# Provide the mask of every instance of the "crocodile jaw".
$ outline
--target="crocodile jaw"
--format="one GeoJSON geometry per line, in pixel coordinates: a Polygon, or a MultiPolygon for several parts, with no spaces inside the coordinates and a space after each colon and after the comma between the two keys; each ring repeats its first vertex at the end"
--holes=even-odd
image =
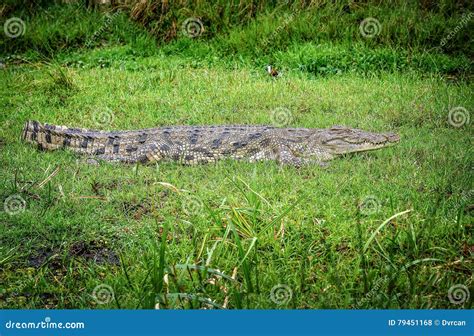
{"type": "Polygon", "coordinates": [[[350,131],[350,129],[345,132],[338,132],[332,136],[328,136],[323,143],[323,145],[332,155],[339,155],[375,150],[393,145],[399,142],[400,138],[397,134],[389,133],[373,133],[355,129],[350,131]]]}

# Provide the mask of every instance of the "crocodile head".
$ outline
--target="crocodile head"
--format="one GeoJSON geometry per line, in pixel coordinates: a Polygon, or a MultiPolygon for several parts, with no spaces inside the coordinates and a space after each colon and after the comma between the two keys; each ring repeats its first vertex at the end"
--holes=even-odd
{"type": "Polygon", "coordinates": [[[357,152],[373,150],[388,146],[399,142],[400,138],[397,134],[391,133],[376,133],[364,131],[364,130],[349,128],[341,126],[334,126],[320,134],[321,144],[331,155],[338,155],[357,152]]]}

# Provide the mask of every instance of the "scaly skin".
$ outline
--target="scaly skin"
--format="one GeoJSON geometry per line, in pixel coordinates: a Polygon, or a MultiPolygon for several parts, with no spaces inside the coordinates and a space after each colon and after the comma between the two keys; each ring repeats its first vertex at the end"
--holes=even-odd
{"type": "Polygon", "coordinates": [[[268,126],[235,125],[203,126],[174,126],[128,131],[100,131],[43,124],[36,121],[26,121],[22,138],[28,142],[38,144],[39,148],[46,150],[65,148],[106,161],[132,163],[149,163],[170,160],[190,165],[213,162],[227,158],[250,161],[274,160],[281,164],[300,166],[306,164],[323,164],[341,154],[378,149],[399,142],[399,136],[392,133],[375,133],[339,126],[327,129],[279,128],[268,126]]]}

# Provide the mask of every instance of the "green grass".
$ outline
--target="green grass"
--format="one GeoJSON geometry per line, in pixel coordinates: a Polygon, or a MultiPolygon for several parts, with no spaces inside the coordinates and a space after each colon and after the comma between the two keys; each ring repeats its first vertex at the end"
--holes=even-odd
{"type": "Polygon", "coordinates": [[[473,99],[471,44],[466,43],[472,20],[456,33],[442,49],[439,42],[458,26],[470,4],[450,1],[371,5],[371,1],[351,3],[349,14],[341,2],[306,8],[304,2],[292,1],[289,8],[266,1],[217,2],[214,8],[206,2],[179,0],[162,13],[149,8],[131,22],[126,11],[107,20],[103,13],[76,6],[43,5],[43,10],[9,1],[2,15],[22,17],[26,24],[25,34],[13,40],[1,34],[0,119],[0,283],[0,308],[472,308],[473,231],[472,120],[458,127],[449,122],[450,110],[472,119],[473,99]],[[293,126],[324,128],[339,124],[375,131],[392,131],[401,135],[400,143],[390,148],[338,158],[327,167],[281,167],[272,162],[255,164],[229,161],[187,168],[170,162],[151,166],[87,165],[84,159],[66,151],[42,152],[19,140],[24,121],[34,119],[55,124],[103,129],[134,129],[176,124],[272,124],[276,110],[290,112],[288,119],[293,126]],[[202,19],[206,31],[196,39],[185,38],[178,30],[183,20],[191,15],[202,19]],[[382,23],[381,33],[371,40],[360,37],[359,22],[370,15],[382,23]],[[449,292],[463,285],[471,291],[471,299],[457,305],[449,301],[449,292]],[[265,74],[265,64],[274,64],[284,75],[275,80],[265,74]],[[291,24],[283,24],[292,12],[291,24]]]}
{"type": "MultiPolygon", "coordinates": [[[[472,20],[466,18],[474,9],[474,5],[468,1],[443,0],[439,1],[428,0],[407,2],[403,0],[379,1],[372,0],[354,1],[339,0],[335,1],[313,1],[291,0],[287,1],[261,0],[224,0],[208,1],[176,0],[163,5],[151,0],[125,5],[119,4],[114,8],[104,7],[104,11],[122,11],[105,32],[100,42],[114,43],[121,42],[133,43],[137,41],[148,42],[152,39],[144,36],[143,31],[149,32],[152,38],[160,44],[183,38],[182,24],[189,17],[199,18],[204,27],[200,39],[216,42],[216,47],[227,53],[240,54],[246,53],[261,55],[271,53],[275,50],[284,50],[293,43],[313,42],[318,44],[327,42],[350,43],[361,40],[359,25],[365,19],[371,17],[377,19],[380,24],[379,34],[365,42],[373,46],[387,46],[412,50],[430,50],[440,47],[441,43],[453,30],[457,31],[441,49],[450,54],[472,54],[472,44],[466,43],[470,38],[469,32],[472,28],[472,20]],[[127,15],[133,19],[134,25],[126,20],[127,15]],[[465,29],[455,29],[461,24],[465,29]],[[105,34],[113,38],[107,39],[105,34]]],[[[49,52],[80,47],[96,30],[97,21],[101,20],[100,13],[84,7],[82,3],[66,6],[60,1],[37,1],[29,6],[21,1],[7,0],[0,15],[21,17],[26,21],[27,27],[24,38],[6,42],[0,38],[4,52],[33,51],[49,54],[49,52]]]]}
{"type": "Polygon", "coordinates": [[[472,5],[448,0],[436,2],[425,1],[421,3],[401,1],[373,4],[369,1],[347,5],[346,1],[326,2],[307,4],[301,1],[291,1],[278,5],[271,1],[218,1],[214,3],[179,0],[171,3],[164,9],[159,10],[147,0],[148,6],[120,6],[116,8],[105,8],[102,12],[90,10],[81,5],[44,5],[36,10],[8,3],[2,13],[4,21],[10,17],[20,17],[25,23],[24,33],[19,39],[0,34],[0,57],[9,62],[12,55],[18,55],[31,61],[51,61],[70,57],[70,53],[98,47],[126,46],[118,56],[131,58],[144,57],[160,54],[173,55],[179,54],[191,58],[196,62],[210,64],[222,59],[259,66],[271,63],[284,68],[297,68],[316,75],[329,75],[347,72],[401,71],[408,70],[466,76],[472,73],[472,43],[465,43],[470,40],[469,32],[472,28],[472,5]],[[182,26],[186,19],[194,17],[202,21],[203,29],[196,39],[187,38],[182,26]],[[360,30],[362,20],[373,17],[378,23],[377,33],[370,38],[362,37],[360,30]]]}
{"type": "MultiPolygon", "coordinates": [[[[182,57],[156,56],[134,60],[113,61],[106,67],[64,67],[42,64],[7,67],[1,77],[1,180],[1,200],[16,194],[26,202],[26,210],[13,215],[0,211],[1,257],[2,307],[17,308],[152,308],[158,303],[161,308],[192,308],[209,307],[250,308],[443,308],[471,307],[471,301],[458,306],[448,301],[448,289],[457,283],[472,287],[472,214],[467,207],[472,201],[472,126],[454,127],[448,123],[449,110],[459,105],[472,112],[472,83],[449,83],[438,76],[407,72],[384,73],[362,77],[351,73],[317,78],[292,69],[277,81],[267,77],[262,69],[242,65],[230,70],[226,63],[195,67],[182,57]],[[94,128],[129,129],[175,124],[272,123],[272,111],[283,107],[292,111],[292,125],[306,127],[328,127],[336,123],[376,131],[394,131],[402,135],[400,144],[390,148],[334,160],[328,168],[310,167],[299,169],[268,163],[253,164],[228,161],[206,166],[185,167],[170,163],[148,166],[90,165],[67,151],[42,152],[18,140],[25,119],[94,128]],[[106,284],[114,290],[114,300],[92,298],[95,286],[106,284]],[[285,284],[275,302],[271,300],[272,287],[285,284]],[[412,209],[407,212],[380,226],[393,215],[412,209]],[[291,300],[285,301],[288,288],[292,293],[291,300]]],[[[115,49],[84,53],[85,60],[100,53],[114,55],[115,49]]]]}

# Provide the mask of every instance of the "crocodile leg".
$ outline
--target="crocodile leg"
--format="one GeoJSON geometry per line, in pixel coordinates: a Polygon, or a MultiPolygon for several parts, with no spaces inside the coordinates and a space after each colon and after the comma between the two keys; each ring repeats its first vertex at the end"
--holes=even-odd
{"type": "Polygon", "coordinates": [[[303,157],[296,155],[286,144],[282,144],[278,146],[277,155],[277,162],[282,165],[290,165],[296,167],[301,167],[305,165],[318,165],[322,167],[328,166],[328,163],[316,157],[303,157]]]}
{"type": "Polygon", "coordinates": [[[195,147],[185,152],[185,153],[182,157],[182,159],[181,163],[188,165],[201,164],[214,163],[217,161],[215,155],[210,151],[203,147],[195,147]]]}
{"type": "Polygon", "coordinates": [[[302,162],[303,161],[299,158],[293,155],[291,151],[285,146],[280,144],[277,148],[277,162],[282,165],[286,165],[301,166],[302,162]]]}

